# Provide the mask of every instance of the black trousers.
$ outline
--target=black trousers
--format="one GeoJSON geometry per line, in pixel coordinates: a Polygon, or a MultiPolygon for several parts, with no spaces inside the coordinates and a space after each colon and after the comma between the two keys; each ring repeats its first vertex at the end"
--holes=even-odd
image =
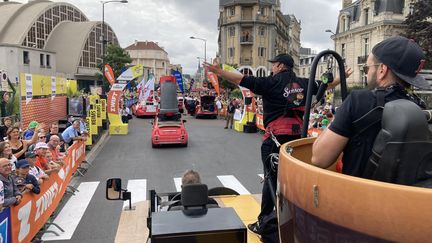
{"type": "MultiPolygon", "coordinates": [[[[272,197],[275,196],[276,189],[277,177],[277,167],[273,170],[270,163],[270,154],[275,153],[279,153],[279,149],[272,139],[270,137],[263,141],[261,148],[261,155],[263,164],[264,174],[265,178],[270,181],[273,188],[273,194],[271,190],[268,182],[264,180],[262,192],[261,211],[258,217],[258,221],[264,216],[270,214],[273,210],[275,206],[272,197]]],[[[281,145],[287,142],[292,140],[299,139],[302,135],[277,135],[276,137],[278,141],[281,145]]]]}

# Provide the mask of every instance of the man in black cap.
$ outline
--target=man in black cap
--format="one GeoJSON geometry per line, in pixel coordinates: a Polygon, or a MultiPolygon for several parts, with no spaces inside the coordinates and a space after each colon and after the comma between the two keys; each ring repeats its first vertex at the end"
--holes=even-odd
{"type": "MultiPolygon", "coordinates": [[[[275,190],[277,178],[277,166],[272,166],[270,161],[272,153],[279,153],[279,147],[272,138],[272,134],[280,144],[282,144],[301,137],[302,120],[304,113],[304,108],[308,83],[308,79],[298,78],[293,71],[294,61],[290,55],[286,54],[280,54],[268,62],[272,62],[272,76],[266,77],[243,76],[242,74],[222,70],[218,62],[211,65],[205,62],[204,66],[210,71],[234,84],[250,89],[254,93],[262,96],[263,106],[263,114],[264,126],[266,129],[261,148],[261,157],[266,175],[265,179],[270,181],[272,185],[272,189],[275,190]]],[[[261,212],[256,223],[247,226],[254,233],[261,234],[263,229],[259,226],[264,216],[271,214],[275,205],[272,198],[274,195],[268,183],[264,183],[262,193],[261,212]]],[[[333,83],[329,84],[329,89],[335,87],[339,82],[338,77],[333,83]]],[[[312,90],[315,94],[318,89],[318,82],[315,82],[312,90]]],[[[347,69],[347,77],[351,74],[350,69],[347,69]]]]}
{"type": "Polygon", "coordinates": [[[374,108],[378,106],[384,106],[385,103],[398,99],[408,99],[425,109],[425,103],[411,92],[411,87],[413,86],[424,89],[432,89],[426,80],[422,76],[418,75],[425,63],[425,56],[421,48],[415,42],[404,37],[396,36],[387,39],[377,44],[369,55],[367,61],[366,65],[363,66],[363,70],[367,77],[369,89],[357,90],[352,91],[348,97],[338,109],[334,120],[328,129],[322,133],[314,143],[313,148],[312,163],[322,168],[326,168],[335,162],[343,151],[343,173],[346,174],[362,177],[367,162],[372,153],[372,148],[376,137],[381,129],[381,123],[378,122],[374,125],[370,126],[360,133],[354,131],[354,122],[357,121],[374,108]]]}

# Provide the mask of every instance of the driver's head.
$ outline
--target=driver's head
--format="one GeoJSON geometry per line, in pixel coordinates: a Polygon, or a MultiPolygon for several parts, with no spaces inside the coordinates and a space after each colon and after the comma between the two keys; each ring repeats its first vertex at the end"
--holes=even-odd
{"type": "Polygon", "coordinates": [[[286,54],[280,54],[276,56],[272,59],[268,61],[272,63],[272,71],[273,75],[275,75],[286,70],[290,70],[292,69],[294,65],[294,61],[293,59],[290,55],[286,54]]]}
{"type": "Polygon", "coordinates": [[[182,181],[182,187],[183,185],[196,184],[201,184],[201,180],[199,175],[198,172],[197,172],[193,170],[188,170],[183,174],[182,181]]]}

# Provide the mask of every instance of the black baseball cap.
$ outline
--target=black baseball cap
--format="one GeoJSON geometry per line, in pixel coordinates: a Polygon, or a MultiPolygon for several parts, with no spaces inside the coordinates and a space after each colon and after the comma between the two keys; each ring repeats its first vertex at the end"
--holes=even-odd
{"type": "Polygon", "coordinates": [[[285,54],[279,54],[272,59],[268,61],[272,63],[276,62],[279,62],[285,64],[287,66],[292,68],[294,66],[294,62],[293,58],[289,55],[284,53],[285,54]]]}
{"type": "Polygon", "coordinates": [[[406,82],[421,89],[432,89],[431,85],[426,81],[424,77],[418,74],[425,64],[426,60],[425,54],[419,45],[413,40],[400,36],[393,36],[377,44],[372,50],[372,54],[381,62],[389,67],[394,74],[406,82]]]}

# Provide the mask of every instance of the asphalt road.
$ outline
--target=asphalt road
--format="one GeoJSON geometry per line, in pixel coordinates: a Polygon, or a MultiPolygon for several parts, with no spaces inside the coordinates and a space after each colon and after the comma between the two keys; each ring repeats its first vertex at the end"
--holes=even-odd
{"type": "Polygon", "coordinates": [[[159,192],[170,192],[175,191],[174,177],[181,177],[184,171],[188,169],[193,169],[199,172],[204,183],[211,187],[222,186],[216,175],[234,175],[252,194],[261,193],[261,186],[258,174],[263,173],[260,158],[260,151],[261,135],[239,133],[229,129],[223,129],[225,120],[199,120],[186,115],[186,125],[189,135],[189,142],[188,147],[169,147],[152,149],[150,140],[151,132],[151,119],[139,119],[135,118],[130,121],[128,136],[111,136],[94,160],[93,165],[81,180],[81,182],[100,182],[71,240],[66,242],[114,242],[123,202],[119,201],[109,201],[105,199],[105,182],[107,178],[118,177],[125,181],[132,179],[147,179],[147,189],[155,189],[159,192]]]}

